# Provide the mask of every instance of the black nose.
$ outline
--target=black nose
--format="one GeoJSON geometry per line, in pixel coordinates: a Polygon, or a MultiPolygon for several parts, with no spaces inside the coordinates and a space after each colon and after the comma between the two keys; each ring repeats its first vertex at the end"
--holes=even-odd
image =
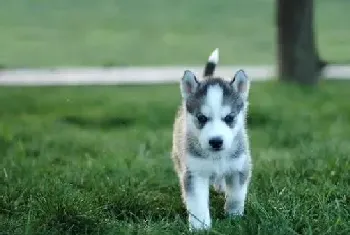
{"type": "Polygon", "coordinates": [[[222,138],[220,137],[215,137],[209,140],[209,145],[215,150],[220,150],[222,148],[223,142],[222,138]]]}

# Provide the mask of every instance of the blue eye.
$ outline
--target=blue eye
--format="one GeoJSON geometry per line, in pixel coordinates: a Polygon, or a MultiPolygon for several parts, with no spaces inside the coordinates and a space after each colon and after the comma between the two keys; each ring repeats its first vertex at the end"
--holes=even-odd
{"type": "Polygon", "coordinates": [[[198,114],[197,117],[198,122],[202,124],[205,124],[208,120],[208,119],[205,115],[201,114],[198,114]]]}

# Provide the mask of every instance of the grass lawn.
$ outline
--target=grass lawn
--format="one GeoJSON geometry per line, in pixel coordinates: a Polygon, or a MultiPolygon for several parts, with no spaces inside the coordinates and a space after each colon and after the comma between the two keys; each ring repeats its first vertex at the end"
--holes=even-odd
{"type": "MultiPolygon", "coordinates": [[[[158,86],[22,88],[0,88],[0,234],[160,234],[187,234],[187,217],[181,201],[178,183],[170,158],[172,123],[180,98],[178,85],[158,86]]],[[[323,234],[350,234],[350,199],[349,195],[350,177],[350,144],[350,108],[348,98],[350,82],[329,82],[321,83],[320,89],[302,88],[291,86],[279,85],[274,82],[256,83],[252,85],[249,123],[254,163],[253,177],[244,218],[231,220],[223,215],[224,196],[211,192],[211,204],[215,234],[264,234],[268,235],[323,234]]]]}
{"type": "MultiPolygon", "coordinates": [[[[275,62],[275,0],[240,0],[224,1],[202,0],[151,0],[147,1],[125,0],[44,0],[0,0],[0,65],[4,67],[93,66],[102,65],[106,66],[115,65],[119,66],[130,65],[202,64],[213,49],[218,47],[222,50],[221,60],[222,64],[270,64],[275,62]]],[[[332,61],[349,62],[350,40],[349,24],[350,20],[350,0],[315,0],[316,27],[321,56],[332,61]]]]}

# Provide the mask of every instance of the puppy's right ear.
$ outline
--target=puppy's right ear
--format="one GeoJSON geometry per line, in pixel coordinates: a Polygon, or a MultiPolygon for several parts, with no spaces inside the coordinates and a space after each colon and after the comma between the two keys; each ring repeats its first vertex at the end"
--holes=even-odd
{"type": "Polygon", "coordinates": [[[231,84],[245,101],[249,98],[248,97],[250,86],[250,81],[248,77],[244,71],[242,70],[238,70],[240,71],[237,71],[233,79],[232,78],[231,84]]]}
{"type": "Polygon", "coordinates": [[[180,89],[181,87],[181,92],[183,99],[186,99],[191,95],[195,93],[199,85],[199,83],[194,73],[188,70],[187,69],[184,73],[183,78],[182,76],[181,84],[180,89]]]}

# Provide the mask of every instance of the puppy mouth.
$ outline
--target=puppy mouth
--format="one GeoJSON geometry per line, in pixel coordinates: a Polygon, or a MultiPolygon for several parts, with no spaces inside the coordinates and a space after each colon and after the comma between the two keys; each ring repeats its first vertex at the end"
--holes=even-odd
{"type": "Polygon", "coordinates": [[[209,150],[212,152],[219,152],[223,150],[223,147],[219,147],[221,148],[210,148],[209,150]]]}

